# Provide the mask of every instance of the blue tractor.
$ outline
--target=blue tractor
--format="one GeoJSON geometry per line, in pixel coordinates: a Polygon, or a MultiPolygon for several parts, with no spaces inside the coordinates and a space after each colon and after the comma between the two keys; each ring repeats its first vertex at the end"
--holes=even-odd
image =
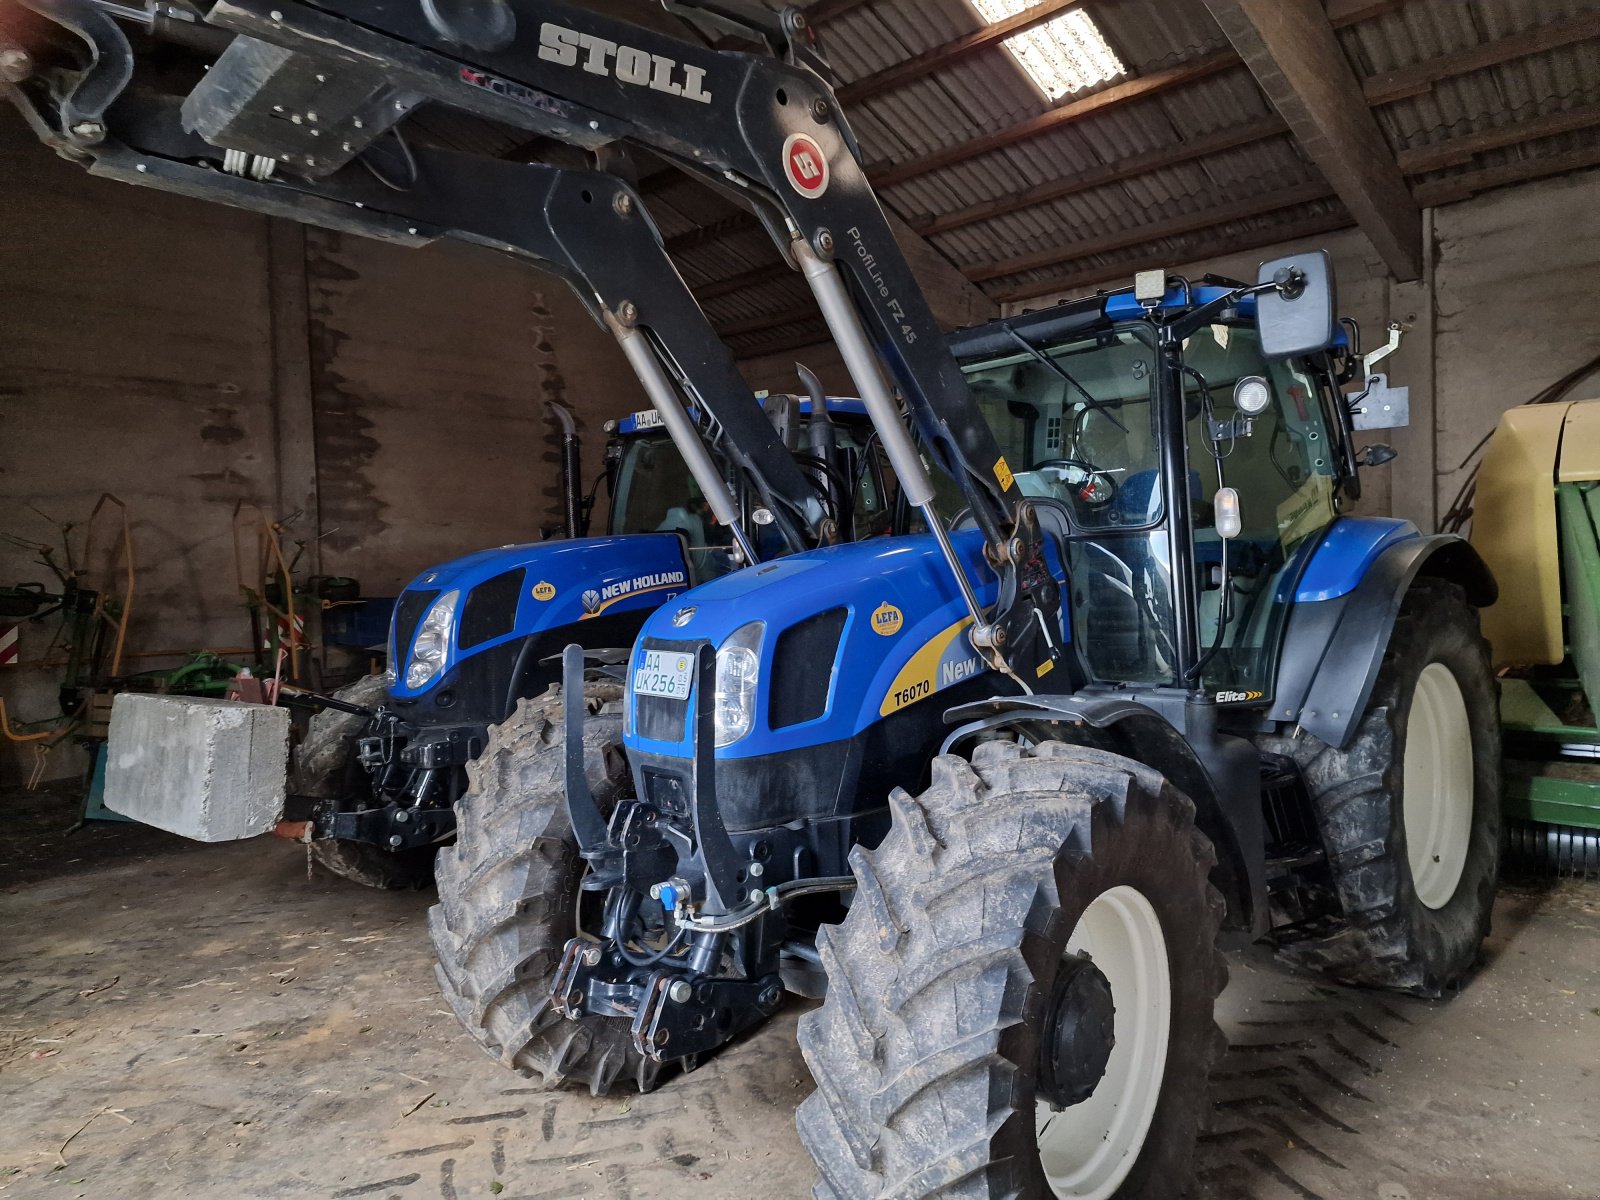
{"type": "MultiPolygon", "coordinates": [[[[732,528],[718,523],[688,465],[652,409],[609,422],[604,477],[611,503],[604,536],[583,537],[598,485],[584,498],[578,485],[576,437],[570,417],[562,409],[567,538],[483,550],[428,569],[409,583],[396,602],[387,648],[389,669],[343,687],[313,718],[290,771],[288,821],[307,841],[316,860],[338,875],[374,887],[420,887],[432,882],[435,852],[454,830],[454,805],[467,787],[467,766],[484,749],[490,729],[520,710],[526,722],[559,714],[559,698],[546,694],[559,675],[558,656],[568,643],[595,650],[630,646],[647,615],[685,590],[727,572],[744,560],[732,528]]],[[[825,396],[815,376],[800,367],[808,397],[758,395],[803,466],[825,487],[824,460],[861,475],[846,537],[869,536],[888,527],[880,461],[863,453],[871,432],[860,400],[825,396]]],[[[760,503],[728,468],[724,471],[756,553],[767,558],[785,547],[753,514],[760,503]]]]}
{"type": "MultiPolygon", "coordinates": [[[[897,537],[808,551],[689,589],[644,620],[620,702],[569,714],[564,740],[511,723],[497,732],[460,810],[461,839],[443,855],[433,927],[443,988],[466,1025],[501,1062],[603,1091],[621,1078],[648,1088],[668,1066],[687,1067],[777,1009],[786,990],[826,999],[801,1025],[801,1044],[819,1087],[799,1115],[826,1197],[872,1196],[911,1178],[906,1195],[1166,1196],[1185,1177],[1218,1039],[1211,1006],[1225,979],[1217,934],[1273,941],[1286,955],[1346,980],[1436,997],[1460,984],[1486,931],[1500,853],[1497,696],[1476,611],[1496,598],[1493,580],[1466,543],[1393,520],[1342,515],[1360,490],[1354,428],[1369,399],[1341,395],[1360,361],[1351,326],[1294,334],[1299,307],[1333,302],[1323,255],[1265,266],[1263,287],[1170,279],[1151,296],[1125,289],[957,333],[949,344],[1020,488],[1045,526],[1044,563],[1063,596],[1059,622],[1040,633],[1062,650],[1024,678],[996,669],[971,637],[975,618],[921,517],[902,504],[897,537]],[[1284,269],[1303,277],[1303,295],[1285,303],[1270,283],[1284,269]]],[[[956,488],[941,484],[934,504],[987,612],[1001,585],[956,488]]]]}
{"type": "MultiPolygon", "coordinates": [[[[745,527],[731,490],[703,463],[692,474],[749,564],[681,592],[646,615],[631,648],[564,647],[559,692],[489,728],[455,806],[456,840],[437,856],[438,903],[429,915],[443,993],[474,1038],[506,1066],[602,1091],[688,1069],[776,1011],[787,990],[824,999],[799,1026],[816,1089],[798,1112],[821,1200],[892,1197],[1166,1200],[1186,1191],[1217,1033],[1218,935],[1271,940],[1290,956],[1347,980],[1436,997],[1461,983],[1486,932],[1499,861],[1500,720],[1478,609],[1496,601],[1495,581],[1467,542],[1347,511],[1380,447],[1356,452],[1353,431],[1398,398],[1374,375],[1351,397],[1360,348],[1339,320],[1327,256],[1311,251],[1266,263],[1253,285],[1142,272],[1130,287],[943,337],[869,184],[804,13],[740,0],[672,0],[707,36],[685,40],[559,0],[485,0],[469,5],[273,0],[198,6],[183,39],[215,53],[182,96],[147,96],[129,43],[109,16],[73,0],[29,0],[55,33],[24,50],[8,86],[43,139],[101,174],[401,241],[452,235],[535,260],[568,277],[624,351],[686,463],[705,453],[685,404],[701,412],[758,498],[745,527]],[[814,297],[873,427],[855,459],[819,445],[810,480],[748,397],[729,356],[667,260],[617,150],[639,146],[751,209],[814,297]],[[403,122],[424,101],[598,152],[601,171],[483,160],[406,143],[403,122]],[[846,537],[871,478],[879,539],[846,537]],[[341,137],[272,114],[314,106],[341,137]],[[770,536],[793,553],[766,561],[753,542],[770,536]]],[[[479,636],[471,599],[513,563],[424,584],[402,627],[417,685],[395,695],[434,709],[468,662],[448,641],[479,636]]],[[[540,569],[546,604],[598,589],[540,569]]],[[[480,609],[487,629],[506,628],[504,599],[480,609]]]]}

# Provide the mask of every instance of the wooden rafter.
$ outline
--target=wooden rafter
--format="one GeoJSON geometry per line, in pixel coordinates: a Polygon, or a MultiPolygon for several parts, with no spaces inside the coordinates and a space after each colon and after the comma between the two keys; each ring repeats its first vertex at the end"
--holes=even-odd
{"type": "Polygon", "coordinates": [[[839,101],[847,105],[907,84],[1053,19],[1068,9],[1079,5],[1082,0],[1043,0],[1034,6],[918,54],[895,65],[841,87],[837,93],[839,101]]]}
{"type": "Polygon", "coordinates": [[[1375,76],[1362,83],[1367,104],[1376,105],[1424,94],[1441,80],[1492,67],[1506,62],[1600,37],[1600,13],[1591,13],[1579,17],[1538,27],[1523,33],[1494,39],[1458,52],[1375,76]]]}
{"type": "Polygon", "coordinates": [[[1255,77],[1257,82],[1293,132],[1299,145],[1331,183],[1397,280],[1420,278],[1423,262],[1423,227],[1420,207],[1410,193],[1393,154],[1363,94],[1363,88],[1318,0],[1203,0],[1255,77]]]}
{"type": "Polygon", "coordinates": [[[1054,292],[1063,295],[1078,293],[1096,285],[1119,280],[1130,282],[1138,270],[1172,266],[1177,261],[1210,260],[1281,242],[1293,242],[1349,227],[1355,223],[1349,214],[1340,209],[1276,225],[1267,225],[1198,243],[1175,256],[1172,251],[1153,252],[1114,264],[1103,264],[1054,277],[1049,280],[997,293],[994,298],[1002,302],[1029,299],[1054,292]]]}
{"type": "Polygon", "coordinates": [[[1418,184],[1415,193],[1419,202],[1430,207],[1459,202],[1488,189],[1514,184],[1519,184],[1600,165],[1600,142],[1560,154],[1525,159],[1418,184]]]}
{"type": "Polygon", "coordinates": [[[1117,183],[1151,172],[1287,133],[1287,125],[1278,117],[1272,116],[1180,143],[1079,172],[1068,178],[1053,180],[1005,197],[972,205],[950,212],[910,223],[913,228],[927,237],[1072,196],[1092,189],[1117,183]]]}
{"type": "Polygon", "coordinates": [[[1600,126],[1600,103],[1560,111],[1401,152],[1397,157],[1402,171],[1408,175],[1422,174],[1466,163],[1482,153],[1600,126]]]}
{"type": "Polygon", "coordinates": [[[1272,189],[1264,193],[1143,224],[1098,237],[1060,242],[1041,251],[1013,257],[967,273],[976,282],[989,281],[1188,234],[1234,221],[1251,219],[1273,212],[1327,198],[1333,194],[1333,190],[1325,181],[1317,180],[1289,188],[1272,189]]]}

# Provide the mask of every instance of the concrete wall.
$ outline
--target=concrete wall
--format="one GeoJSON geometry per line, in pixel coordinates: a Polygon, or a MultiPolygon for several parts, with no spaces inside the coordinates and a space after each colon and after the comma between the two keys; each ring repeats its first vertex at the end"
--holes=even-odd
{"type": "MultiPolygon", "coordinates": [[[[100,493],[113,492],[130,507],[138,575],[129,636],[129,670],[174,664],[162,651],[245,647],[250,635],[235,583],[232,516],[241,501],[293,520],[289,536],[307,541],[321,572],[356,576],[370,594],[391,594],[428,563],[490,545],[535,538],[559,524],[559,461],[544,398],[572,405],[586,439],[587,476],[599,470],[604,419],[647,405],[616,347],[560,284],[487,251],[457,245],[408,250],[296,226],[89,177],[37,145],[8,109],[0,114],[0,270],[0,535],[61,547],[63,523],[77,523],[66,540],[81,554],[85,523],[100,493]]],[[[51,645],[55,622],[21,624],[22,666],[0,668],[0,691],[13,723],[51,717],[62,669],[51,645]]],[[[0,540],[0,583],[55,582],[26,547],[0,540]]],[[[35,751],[0,742],[0,781],[31,772],[35,751]]],[[[70,745],[50,752],[47,778],[79,769],[70,745]]]]}

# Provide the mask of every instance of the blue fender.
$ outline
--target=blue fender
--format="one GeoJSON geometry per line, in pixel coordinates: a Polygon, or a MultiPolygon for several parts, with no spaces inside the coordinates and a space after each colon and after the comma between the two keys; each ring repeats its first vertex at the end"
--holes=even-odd
{"type": "Polygon", "coordinates": [[[1301,576],[1284,636],[1271,719],[1292,721],[1331,746],[1347,746],[1368,703],[1400,608],[1414,580],[1420,576],[1446,579],[1462,587],[1470,604],[1486,608],[1497,600],[1498,587],[1488,566],[1466,540],[1454,535],[1422,535],[1406,522],[1345,518],[1333,525],[1301,576]]]}

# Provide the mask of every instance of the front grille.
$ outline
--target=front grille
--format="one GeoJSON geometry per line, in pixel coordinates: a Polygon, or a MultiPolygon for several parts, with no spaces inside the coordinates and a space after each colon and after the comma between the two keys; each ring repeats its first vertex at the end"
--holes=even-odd
{"type": "Polygon", "coordinates": [[[421,591],[405,591],[396,604],[394,624],[396,641],[391,651],[392,663],[397,673],[403,675],[402,668],[418,625],[440,593],[438,589],[421,591]]]}
{"type": "Polygon", "coordinates": [[[847,610],[842,607],[821,613],[784,630],[778,640],[774,651],[769,724],[775,730],[816,719],[825,713],[837,654],[847,610]]]}
{"type": "Polygon", "coordinates": [[[518,608],[525,579],[525,569],[519,568],[495,577],[473,589],[468,595],[460,621],[458,647],[463,651],[510,633],[515,629],[518,608]]]}

